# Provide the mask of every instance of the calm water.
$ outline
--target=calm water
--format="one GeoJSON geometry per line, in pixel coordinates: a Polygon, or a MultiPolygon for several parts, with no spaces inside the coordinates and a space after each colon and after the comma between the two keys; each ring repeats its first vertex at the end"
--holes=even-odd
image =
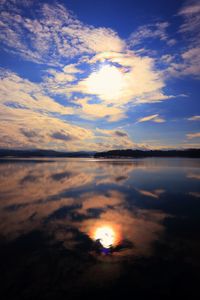
{"type": "Polygon", "coordinates": [[[200,160],[196,159],[159,159],[117,160],[103,160],[81,159],[25,160],[2,161],[0,166],[0,259],[1,293],[4,299],[70,299],[87,297],[87,299],[115,299],[119,297],[126,299],[141,299],[152,296],[158,299],[168,299],[172,296],[181,297],[185,295],[189,298],[193,294],[199,292],[200,238],[200,160]]]}

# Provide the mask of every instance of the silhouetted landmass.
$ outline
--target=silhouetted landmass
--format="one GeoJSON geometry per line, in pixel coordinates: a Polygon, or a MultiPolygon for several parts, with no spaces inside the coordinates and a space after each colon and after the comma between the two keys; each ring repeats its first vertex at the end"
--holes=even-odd
{"type": "Polygon", "coordinates": [[[112,150],[104,152],[86,152],[82,151],[78,152],[61,152],[53,150],[44,150],[40,149],[32,150],[24,150],[4,149],[0,149],[0,158],[6,157],[21,158],[31,158],[36,157],[40,158],[44,157],[48,158],[59,157],[63,158],[66,157],[83,157],[106,158],[131,158],[154,157],[183,157],[200,158],[200,149],[175,150],[134,150],[130,149],[124,150],[112,150]]]}
{"type": "Polygon", "coordinates": [[[78,152],[62,152],[51,150],[44,150],[40,149],[32,150],[23,150],[5,149],[0,149],[0,157],[16,157],[23,158],[42,157],[91,157],[93,156],[95,152],[86,152],[82,151],[78,152]]]}
{"type": "Polygon", "coordinates": [[[199,158],[200,156],[200,149],[196,149],[176,150],[144,150],[146,151],[140,150],[136,150],[129,149],[125,150],[111,150],[109,151],[96,153],[94,156],[96,158],[133,158],[152,157],[184,157],[199,158]]]}

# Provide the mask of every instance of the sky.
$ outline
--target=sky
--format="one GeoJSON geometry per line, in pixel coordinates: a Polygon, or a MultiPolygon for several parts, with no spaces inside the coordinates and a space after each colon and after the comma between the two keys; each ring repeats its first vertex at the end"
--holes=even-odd
{"type": "Polygon", "coordinates": [[[198,148],[200,144],[200,111],[199,96],[200,64],[200,2],[196,0],[178,0],[174,1],[164,0],[117,0],[65,0],[54,1],[14,0],[0,0],[0,55],[1,59],[0,112],[0,148],[23,149],[52,149],[62,151],[102,151],[114,149],[171,149],[198,148]]]}

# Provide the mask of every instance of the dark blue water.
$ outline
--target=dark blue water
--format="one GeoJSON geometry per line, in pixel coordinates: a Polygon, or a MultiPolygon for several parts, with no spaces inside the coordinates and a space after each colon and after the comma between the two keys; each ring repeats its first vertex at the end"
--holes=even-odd
{"type": "Polygon", "coordinates": [[[200,239],[200,159],[169,159],[157,158],[155,159],[120,160],[71,159],[25,160],[1,161],[0,166],[0,259],[1,293],[4,299],[102,299],[131,298],[140,299],[151,297],[158,299],[169,299],[173,296],[180,297],[186,296],[191,299],[195,293],[199,293],[200,239]]]}

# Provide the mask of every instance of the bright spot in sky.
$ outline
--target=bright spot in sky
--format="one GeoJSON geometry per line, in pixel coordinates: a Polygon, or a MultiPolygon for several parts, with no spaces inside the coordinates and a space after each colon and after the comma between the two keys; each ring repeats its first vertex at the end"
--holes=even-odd
{"type": "Polygon", "coordinates": [[[113,229],[111,227],[107,226],[102,226],[97,228],[94,234],[94,238],[95,240],[99,240],[101,244],[104,248],[111,248],[109,247],[115,244],[115,233],[113,229]]]}
{"type": "Polygon", "coordinates": [[[104,99],[117,99],[121,94],[122,89],[124,82],[123,74],[117,67],[109,65],[105,65],[100,68],[100,70],[94,72],[87,78],[86,83],[87,89],[90,94],[95,94],[100,96],[104,99]]]}

